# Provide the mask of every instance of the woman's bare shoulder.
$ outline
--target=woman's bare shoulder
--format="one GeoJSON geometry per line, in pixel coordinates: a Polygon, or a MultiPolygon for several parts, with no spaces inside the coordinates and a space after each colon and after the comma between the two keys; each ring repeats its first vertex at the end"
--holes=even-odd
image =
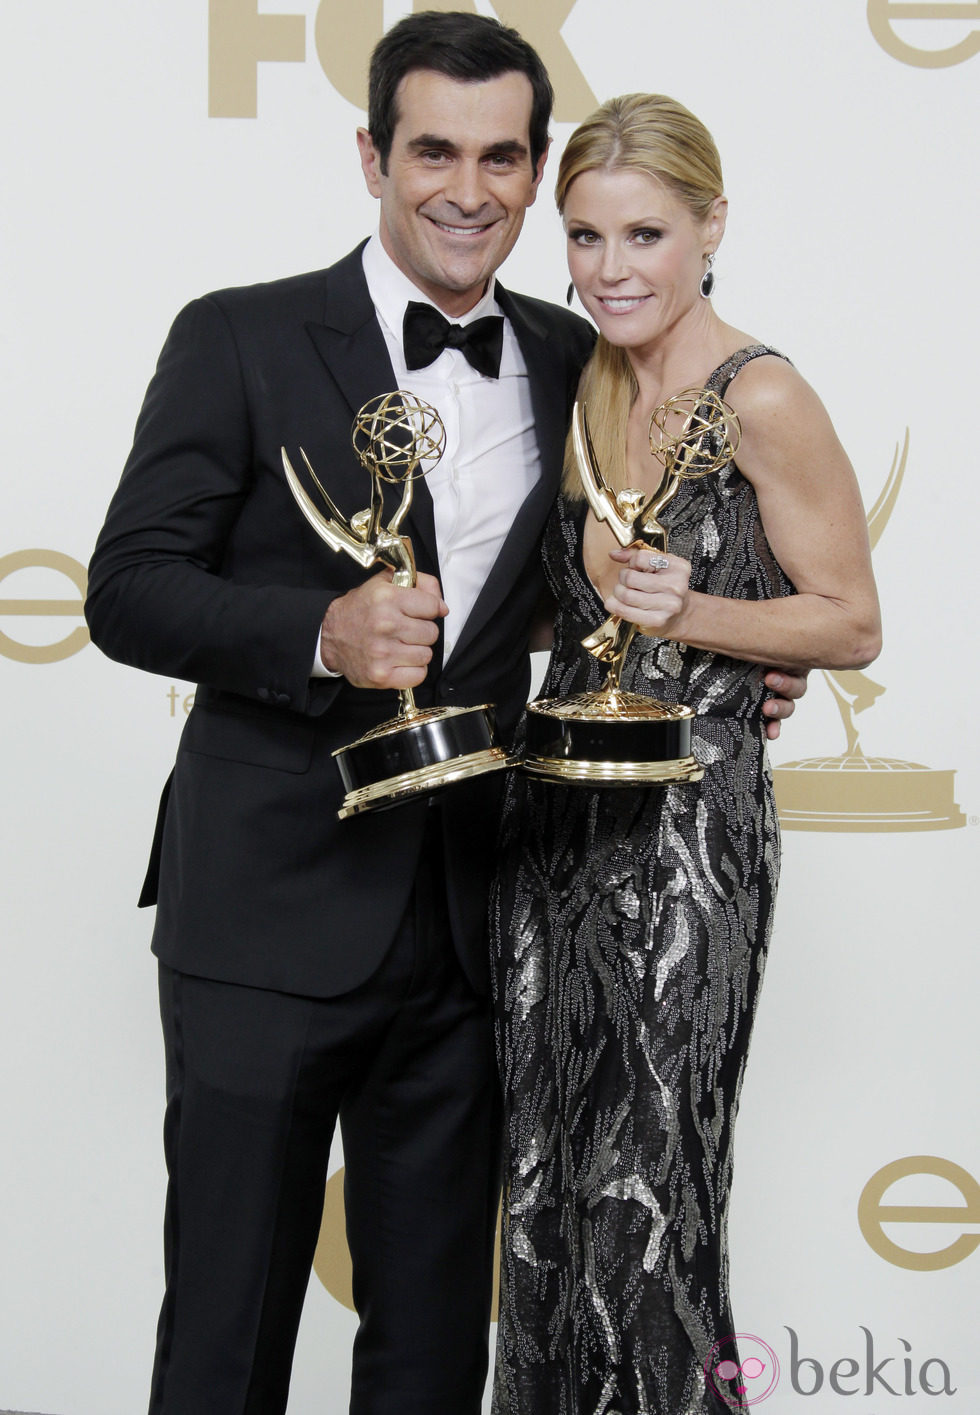
{"type": "Polygon", "coordinates": [[[780,357],[758,357],[741,368],[728,387],[724,397],[738,415],[741,427],[741,440],[738,458],[739,466],[748,479],[758,485],[772,473],[783,482],[793,467],[802,475],[808,475],[831,464],[849,465],[828,413],[814,389],[792,364],[780,357]]]}
{"type": "Polygon", "coordinates": [[[787,358],[772,355],[756,357],[742,367],[733,379],[725,395],[726,399],[742,417],[752,422],[758,420],[769,421],[776,417],[824,414],[823,405],[812,387],[787,358]]]}

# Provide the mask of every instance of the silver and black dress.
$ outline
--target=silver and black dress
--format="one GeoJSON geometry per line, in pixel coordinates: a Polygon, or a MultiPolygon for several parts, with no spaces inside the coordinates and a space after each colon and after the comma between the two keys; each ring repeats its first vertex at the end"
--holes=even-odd
{"type": "MultiPolygon", "coordinates": [[[[635,637],[624,669],[622,687],[696,708],[693,751],[706,769],[702,782],[635,789],[555,785],[515,774],[507,799],[499,877],[491,903],[498,1039],[507,1120],[501,1305],[493,1409],[496,1415],[695,1415],[741,1408],[735,1386],[716,1379],[722,1399],[703,1374],[713,1345],[732,1334],[725,1230],[733,1164],[733,1126],[769,934],[779,863],[779,834],[765,747],[762,668],[653,637],[635,637]]],[[[683,485],[665,514],[671,551],[692,561],[692,587],[713,595],[759,600],[793,593],[766,540],[753,490],[734,463],[716,474],[683,485]]],[[[546,533],[545,564],[558,607],[555,644],[542,696],[563,697],[600,687],[605,672],[579,642],[606,616],[582,563],[582,534],[587,505],[560,499],[546,533]]],[[[733,355],[707,383],[720,394],[749,359],[776,352],[754,345],[733,355]]]]}

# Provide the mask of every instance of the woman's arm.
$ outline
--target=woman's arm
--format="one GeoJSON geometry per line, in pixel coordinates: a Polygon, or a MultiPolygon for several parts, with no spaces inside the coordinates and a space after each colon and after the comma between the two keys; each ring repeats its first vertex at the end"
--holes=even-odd
{"type": "Polygon", "coordinates": [[[778,562],[798,590],[794,597],[751,602],[704,594],[688,589],[689,564],[671,555],[667,569],[652,570],[647,550],[616,550],[611,556],[621,564],[619,582],[605,609],[635,622],[643,632],[754,662],[807,670],[814,667],[856,668],[868,665],[881,650],[880,612],[872,573],[866,521],[853,469],[816,394],[790,365],[767,358],[746,366],[727,396],[740,417],[743,433],[737,465],[755,489],[765,533],[778,562]]]}

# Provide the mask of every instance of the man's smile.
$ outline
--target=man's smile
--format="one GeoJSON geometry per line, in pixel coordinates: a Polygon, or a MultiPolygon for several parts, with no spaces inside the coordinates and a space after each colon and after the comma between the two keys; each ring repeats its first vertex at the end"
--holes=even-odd
{"type": "Polygon", "coordinates": [[[450,224],[431,216],[426,218],[440,230],[449,235],[470,238],[481,235],[491,229],[495,222],[489,222],[476,226],[462,226],[450,224]]]}

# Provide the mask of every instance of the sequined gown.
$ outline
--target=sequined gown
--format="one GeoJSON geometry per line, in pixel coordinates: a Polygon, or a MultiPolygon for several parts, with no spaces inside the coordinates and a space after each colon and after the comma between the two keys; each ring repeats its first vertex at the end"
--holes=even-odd
{"type": "MultiPolygon", "coordinates": [[[[637,635],[624,668],[622,687],[695,707],[694,752],[707,769],[701,783],[637,789],[553,785],[514,773],[504,819],[502,864],[491,904],[498,1039],[508,1125],[501,1295],[493,1405],[494,1415],[697,1415],[741,1409],[735,1387],[714,1376],[721,1398],[703,1375],[713,1345],[735,1331],[729,1305],[726,1224],[732,1172],[732,1131],[769,933],[779,862],[779,834],[765,749],[762,669],[723,656],[637,635]]],[[[732,463],[720,473],[683,484],[664,516],[671,551],[692,561],[692,587],[716,595],[758,600],[793,593],[764,536],[753,489],[732,463]]],[[[553,654],[541,697],[564,696],[600,687],[605,672],[579,642],[606,614],[583,569],[582,532],[587,506],[560,499],[546,533],[545,566],[559,608],[553,654]]],[[[707,383],[720,394],[749,359],[775,351],[754,345],[733,356],[707,383]]]]}

